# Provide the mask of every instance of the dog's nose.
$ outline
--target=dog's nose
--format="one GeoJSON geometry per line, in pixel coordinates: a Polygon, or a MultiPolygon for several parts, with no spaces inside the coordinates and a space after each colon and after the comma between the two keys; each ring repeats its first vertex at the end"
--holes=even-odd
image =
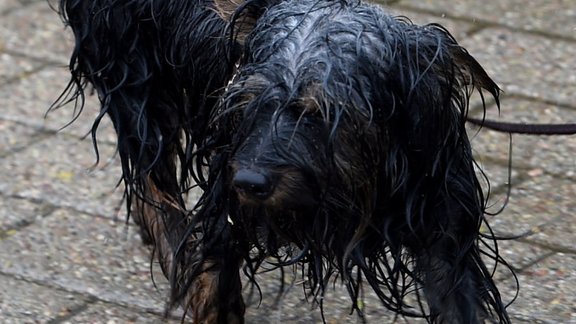
{"type": "Polygon", "coordinates": [[[267,198],[272,194],[273,188],[273,184],[269,176],[263,172],[259,172],[254,170],[246,169],[237,170],[233,178],[233,184],[236,190],[243,194],[251,196],[258,199],[263,200],[267,198]]]}

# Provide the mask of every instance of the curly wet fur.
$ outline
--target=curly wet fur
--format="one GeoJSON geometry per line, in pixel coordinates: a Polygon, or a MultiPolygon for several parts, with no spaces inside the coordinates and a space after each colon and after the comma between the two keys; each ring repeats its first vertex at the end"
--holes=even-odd
{"type": "Polygon", "coordinates": [[[322,296],[329,279],[338,274],[347,288],[356,311],[362,285],[369,285],[387,308],[404,316],[425,316],[433,323],[475,323],[487,318],[502,323],[510,323],[498,291],[480,255],[487,254],[500,261],[479,233],[484,219],[485,200],[474,169],[474,161],[465,128],[469,97],[475,88],[483,88],[498,100],[499,89],[473,58],[439,25],[416,26],[405,19],[389,17],[381,8],[352,1],[302,0],[272,1],[255,0],[239,3],[232,1],[113,1],[61,0],[61,12],[76,35],[76,46],[71,61],[72,81],[67,98],[81,98],[88,83],[94,86],[102,103],[102,113],[111,117],[117,132],[128,201],[145,234],[157,248],[160,261],[172,287],[171,302],[191,309],[195,321],[220,322],[242,322],[243,311],[239,272],[240,264],[255,284],[260,265],[272,259],[277,267],[301,265],[311,295],[322,296]],[[269,181],[265,199],[237,187],[240,172],[253,172],[269,181]],[[188,212],[183,200],[191,179],[204,191],[198,202],[188,212]],[[405,297],[413,290],[428,306],[407,304],[405,297]]]}

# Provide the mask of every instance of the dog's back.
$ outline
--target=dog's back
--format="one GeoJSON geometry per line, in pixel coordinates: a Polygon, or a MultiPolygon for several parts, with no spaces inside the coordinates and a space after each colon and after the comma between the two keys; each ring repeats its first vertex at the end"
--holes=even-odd
{"type": "MultiPolygon", "coordinates": [[[[89,1],[74,1],[62,0],[60,12],[74,33],[76,42],[70,63],[72,79],[68,89],[72,99],[83,96],[83,90],[88,86],[93,86],[102,104],[102,113],[110,116],[119,137],[119,151],[123,164],[124,177],[129,190],[137,190],[139,179],[157,166],[163,168],[172,164],[178,156],[182,165],[189,163],[191,158],[181,151],[188,145],[197,144],[204,139],[203,128],[217,100],[218,94],[231,75],[234,58],[234,50],[228,51],[230,41],[223,37],[226,24],[210,7],[213,3],[208,0],[183,1],[115,0],[89,1]]],[[[178,191],[178,184],[172,183],[172,174],[162,175],[151,172],[160,190],[174,194],[178,191]]]]}

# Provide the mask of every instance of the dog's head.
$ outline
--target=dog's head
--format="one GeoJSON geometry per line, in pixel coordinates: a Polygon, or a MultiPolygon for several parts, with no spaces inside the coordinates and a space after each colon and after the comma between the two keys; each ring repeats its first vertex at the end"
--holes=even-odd
{"type": "Polygon", "coordinates": [[[288,1],[272,7],[249,28],[243,27],[244,58],[224,97],[224,107],[217,116],[221,131],[232,132],[229,163],[230,173],[228,179],[241,205],[250,208],[262,208],[282,214],[290,211],[311,213],[323,209],[369,216],[378,205],[426,177],[445,177],[451,161],[468,150],[464,126],[469,94],[473,86],[484,87],[497,96],[498,89],[474,59],[441,27],[432,25],[422,27],[387,16],[379,9],[371,6],[342,6],[336,2],[288,1]]]}

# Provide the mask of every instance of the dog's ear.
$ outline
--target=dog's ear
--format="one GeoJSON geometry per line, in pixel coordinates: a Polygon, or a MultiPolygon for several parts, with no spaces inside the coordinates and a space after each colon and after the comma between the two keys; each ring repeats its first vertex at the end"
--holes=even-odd
{"type": "Polygon", "coordinates": [[[268,7],[275,1],[265,0],[214,0],[214,8],[219,16],[230,24],[234,39],[243,45],[246,37],[254,28],[258,19],[267,7],[268,7]]]}
{"type": "Polygon", "coordinates": [[[479,89],[484,89],[492,95],[499,105],[499,97],[501,90],[496,83],[492,80],[488,74],[476,59],[467,52],[467,50],[460,46],[455,45],[450,47],[450,54],[452,57],[454,63],[461,72],[462,81],[464,85],[471,85],[479,89]]]}

